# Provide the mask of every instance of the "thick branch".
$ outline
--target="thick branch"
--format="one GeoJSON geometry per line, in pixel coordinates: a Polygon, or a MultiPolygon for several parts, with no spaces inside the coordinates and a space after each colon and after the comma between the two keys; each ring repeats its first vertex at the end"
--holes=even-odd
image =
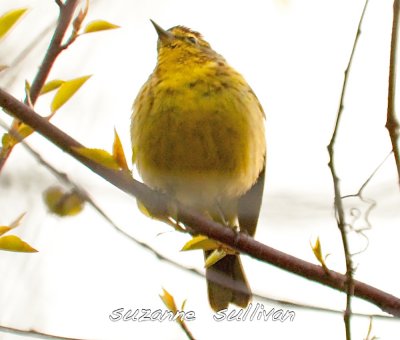
{"type": "Polygon", "coordinates": [[[396,116],[395,105],[396,77],[397,46],[398,44],[399,18],[400,4],[400,0],[394,0],[393,7],[393,19],[391,41],[390,61],[389,70],[388,95],[388,99],[387,116],[386,127],[388,130],[391,141],[393,151],[397,169],[399,180],[399,186],[400,184],[400,153],[398,141],[399,141],[399,130],[400,126],[396,116]]]}
{"type": "MultiPolygon", "coordinates": [[[[267,246],[242,233],[238,234],[234,231],[208,219],[193,210],[178,204],[180,220],[191,227],[197,232],[224,243],[257,259],[261,260],[310,280],[318,282],[341,291],[345,291],[346,276],[333,271],[326,272],[321,266],[312,264],[267,246]]],[[[60,148],[74,157],[97,174],[123,191],[136,197],[147,207],[151,207],[151,209],[165,214],[168,209],[169,197],[151,190],[143,184],[132,179],[129,173],[111,170],[82,157],[75,152],[73,147],[82,145],[36,113],[30,108],[0,88],[0,106],[34,129],[60,148]]],[[[354,281],[354,295],[376,305],[386,312],[400,318],[400,300],[394,296],[359,281],[354,281]]]]}

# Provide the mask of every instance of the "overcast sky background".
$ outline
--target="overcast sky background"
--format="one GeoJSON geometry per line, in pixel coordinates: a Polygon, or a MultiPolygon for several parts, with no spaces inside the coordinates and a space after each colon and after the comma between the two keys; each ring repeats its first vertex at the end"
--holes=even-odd
{"type": "MultiPolygon", "coordinates": [[[[245,77],[259,98],[267,115],[267,175],[263,206],[256,239],[280,250],[315,263],[309,243],[320,237],[324,252],[329,253],[328,267],[344,272],[342,248],[332,209],[333,193],[326,148],[331,136],[337,111],[344,73],[352,47],[364,1],[294,0],[205,1],[200,2],[179,0],[117,1],[93,0],[86,20],[103,19],[121,25],[121,29],[82,36],[57,59],[49,79],[69,79],[88,74],[94,75],[70,102],[57,113],[52,122],[88,147],[111,149],[115,126],[130,159],[129,123],[131,105],[138,91],[155,66],[157,37],[149,18],[166,28],[180,24],[196,30],[245,77]]],[[[89,206],[79,216],[62,219],[49,214],[41,200],[42,191],[58,182],[21,147],[16,147],[0,177],[0,225],[8,224],[22,212],[28,212],[22,225],[14,232],[40,251],[36,254],[0,253],[0,325],[41,331],[62,336],[88,339],[185,338],[175,323],[157,323],[111,322],[108,317],[114,309],[165,308],[158,296],[163,286],[180,302],[187,298],[186,309],[196,311],[196,321],[187,324],[197,339],[219,338],[240,339],[261,335],[276,339],[344,339],[343,316],[264,302],[265,309],[278,308],[295,310],[295,322],[214,322],[207,302],[205,280],[162,262],[117,232],[89,206]]],[[[370,0],[350,75],[336,150],[343,194],[354,194],[390,151],[391,145],[385,128],[392,0],[370,0]]],[[[32,136],[27,140],[48,161],[90,192],[94,199],[120,227],[172,259],[189,267],[202,268],[202,254],[178,252],[189,237],[171,231],[169,227],[146,218],[138,212],[135,201],[111,186],[39,136],[32,136]]],[[[370,215],[369,248],[354,258],[357,267],[356,278],[400,297],[400,278],[395,273],[399,235],[399,195],[394,162],[391,157],[382,167],[366,189],[365,195],[378,203],[370,215]]],[[[0,14],[12,8],[29,7],[29,12],[18,25],[0,44],[0,64],[11,65],[10,69],[0,74],[0,84],[18,98],[24,98],[24,81],[33,79],[52,33],[43,33],[57,18],[57,7],[52,0],[1,0],[0,14]],[[33,48],[19,64],[13,65],[17,57],[31,41],[36,41],[33,48]]],[[[254,292],[276,299],[342,310],[345,306],[345,295],[243,256],[244,266],[254,292]]],[[[382,339],[395,339],[400,332],[400,322],[375,319],[372,333],[382,339]]],[[[355,317],[353,323],[354,339],[362,339],[368,332],[369,318],[355,317]]],[[[381,313],[378,308],[355,299],[354,312],[381,313]]],[[[39,113],[48,114],[51,94],[40,99],[35,108],[39,113]]],[[[351,234],[350,239],[354,252],[366,245],[363,237],[351,234]]],[[[345,206],[366,210],[367,206],[356,199],[348,199],[345,206]]],[[[24,337],[0,333],[0,339],[20,339],[24,337]]],[[[362,217],[356,225],[366,225],[362,217]]],[[[11,122],[4,113],[0,119],[11,122]]]]}

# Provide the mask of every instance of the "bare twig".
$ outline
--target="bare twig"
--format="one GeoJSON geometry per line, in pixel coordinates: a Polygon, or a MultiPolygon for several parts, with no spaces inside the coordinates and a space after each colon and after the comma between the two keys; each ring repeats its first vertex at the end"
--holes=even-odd
{"type": "Polygon", "coordinates": [[[29,336],[29,338],[34,338],[52,340],[82,340],[78,338],[63,337],[35,331],[36,330],[23,330],[11,327],[0,326],[0,332],[6,333],[23,336],[29,336]]]}
{"type": "Polygon", "coordinates": [[[24,47],[10,64],[10,68],[7,71],[7,75],[3,76],[8,78],[4,83],[4,88],[8,88],[15,82],[16,76],[20,70],[16,67],[26,59],[34,49],[38,47],[42,42],[45,37],[54,29],[55,21],[50,23],[37,34],[35,38],[33,38],[29,44],[24,47]]]}
{"type": "MultiPolygon", "coordinates": [[[[367,235],[363,232],[372,228],[371,224],[369,220],[369,216],[371,212],[376,206],[376,201],[372,199],[365,197],[364,192],[365,189],[370,182],[379,170],[392,154],[392,151],[390,151],[380,164],[377,166],[371,174],[364,182],[359,189],[357,193],[348,195],[342,196],[342,200],[350,198],[354,198],[358,197],[361,201],[369,205],[364,214],[364,219],[366,223],[365,227],[359,228],[353,228],[354,221],[349,225],[353,231],[361,235],[365,238],[367,242],[365,247],[359,251],[353,254],[354,255],[361,253],[368,247],[369,241],[367,235]]],[[[353,208],[353,212],[357,212],[361,216],[361,211],[357,208],[353,208]]]]}
{"type": "Polygon", "coordinates": [[[189,340],[195,340],[195,338],[192,334],[186,323],[184,321],[180,321],[182,322],[179,322],[179,324],[181,328],[186,335],[189,340]]]}
{"type": "Polygon", "coordinates": [[[346,292],[346,308],[344,314],[344,320],[347,340],[351,340],[351,326],[350,322],[351,314],[351,298],[354,293],[353,265],[347,237],[345,216],[339,180],[336,170],[335,163],[335,154],[334,149],[343,109],[343,103],[348,81],[349,70],[350,70],[357,44],[361,31],[361,26],[368,2],[368,0],[366,0],[363,9],[358,25],[356,34],[349,60],[344,73],[344,77],[337,116],[334,130],[328,147],[328,151],[330,159],[329,164],[333,181],[334,189],[334,203],[337,223],[341,236],[345,256],[346,268],[346,280],[345,284],[346,292]]]}
{"type": "MultiPolygon", "coordinates": [[[[206,218],[192,209],[176,203],[181,221],[186,225],[191,226],[197,233],[202,234],[221,242],[241,252],[308,279],[341,291],[346,291],[346,276],[331,270],[328,276],[323,268],[292,256],[267,246],[242,233],[238,233],[206,218]]],[[[152,211],[157,212],[162,216],[166,216],[172,199],[163,194],[151,190],[143,184],[134,180],[128,172],[112,170],[79,155],[74,148],[82,145],[39,115],[30,108],[0,88],[0,104],[6,111],[30,126],[64,151],[68,153],[97,174],[121,190],[138,198],[146,207],[150,207],[152,211]]],[[[394,296],[361,282],[354,280],[354,295],[376,305],[386,312],[400,318],[400,300],[394,296]]]]}
{"type": "Polygon", "coordinates": [[[392,152],[393,151],[390,151],[374,170],[364,183],[362,185],[359,190],[357,194],[358,196],[362,196],[362,194],[366,187],[373,178],[390,156],[392,152]]]}
{"type": "Polygon", "coordinates": [[[373,319],[371,316],[370,318],[370,322],[369,324],[367,336],[363,339],[366,340],[371,340],[378,339],[374,336],[372,336],[373,319]]]}
{"type": "MultiPolygon", "coordinates": [[[[58,56],[68,45],[66,46],[62,44],[65,34],[72,20],[76,8],[80,0],[66,0],[65,4],[58,1],[55,2],[59,5],[59,16],[57,26],[46,53],[37,73],[31,85],[30,90],[25,99],[25,103],[29,104],[33,107],[37,100],[53,65],[58,56]]],[[[0,159],[0,171],[4,166],[14,147],[11,147],[5,151],[0,159]]],[[[18,120],[14,120],[13,126],[18,126],[19,124],[18,120]]]]}
{"type": "Polygon", "coordinates": [[[396,70],[397,52],[398,38],[399,24],[400,0],[394,0],[393,5],[393,18],[391,40],[390,62],[389,69],[388,96],[387,116],[386,127],[388,131],[390,137],[398,175],[399,179],[399,186],[400,184],[400,163],[399,136],[399,122],[396,116],[395,107],[396,79],[396,70]]]}
{"type": "Polygon", "coordinates": [[[79,0],[67,0],[64,4],[59,1],[56,1],[60,8],[60,11],[57,26],[48,48],[48,49],[40,66],[39,70],[33,81],[31,85],[30,94],[31,101],[33,105],[35,104],[37,99],[44,84],[56,59],[62,50],[63,50],[62,43],[67,30],[71,22],[76,8],[79,3],[79,0]]]}

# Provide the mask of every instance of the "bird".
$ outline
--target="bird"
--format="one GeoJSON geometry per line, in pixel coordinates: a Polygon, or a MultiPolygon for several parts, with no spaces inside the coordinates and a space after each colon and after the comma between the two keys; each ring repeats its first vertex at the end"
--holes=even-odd
{"type": "MultiPolygon", "coordinates": [[[[213,49],[200,33],[181,25],[165,30],[151,19],[158,36],[156,67],[140,90],[133,104],[131,120],[131,143],[136,165],[143,182],[151,188],[168,195],[187,206],[225,226],[254,237],[261,207],[264,184],[266,160],[265,114],[257,97],[242,75],[229,65],[225,59],[213,49]]],[[[239,254],[235,252],[227,255],[206,269],[209,304],[215,312],[226,309],[231,303],[245,309],[251,300],[252,294],[239,254]],[[233,285],[225,282],[230,280],[233,285]]],[[[205,251],[206,258],[212,251],[205,251]]]]}

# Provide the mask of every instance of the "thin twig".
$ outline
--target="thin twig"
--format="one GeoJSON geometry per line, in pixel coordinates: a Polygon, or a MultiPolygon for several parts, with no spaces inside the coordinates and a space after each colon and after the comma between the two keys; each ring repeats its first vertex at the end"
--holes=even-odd
{"type": "Polygon", "coordinates": [[[359,190],[357,194],[357,195],[362,196],[362,194],[366,187],[372,179],[384,164],[388,159],[390,156],[392,152],[391,150],[385,157],[382,161],[375,169],[367,179],[362,185],[359,190]]]}
{"type": "Polygon", "coordinates": [[[38,72],[33,81],[31,85],[30,94],[31,101],[34,106],[39,96],[41,90],[44,85],[46,80],[55,61],[61,51],[63,50],[62,45],[63,40],[67,30],[71,22],[76,8],[80,0],[67,0],[64,5],[59,1],[55,2],[60,6],[60,10],[57,27],[52,38],[47,51],[41,64],[38,72]]]}
{"type": "MultiPolygon", "coordinates": [[[[206,218],[194,210],[176,202],[180,219],[185,225],[189,225],[198,233],[221,242],[241,252],[290,272],[341,291],[346,291],[346,276],[331,270],[328,276],[321,266],[310,263],[267,246],[242,233],[238,233],[206,218]]],[[[81,144],[36,113],[30,108],[0,88],[0,105],[7,112],[27,124],[65,152],[69,154],[97,174],[121,190],[139,199],[146,207],[150,207],[161,215],[166,216],[173,200],[164,194],[152,190],[143,184],[133,179],[130,173],[123,171],[117,171],[107,168],[84,157],[77,153],[75,147],[82,147],[81,144]]],[[[359,281],[354,280],[354,295],[372,303],[376,305],[386,312],[400,318],[400,299],[394,296],[359,281]]]]}
{"type": "MultiPolygon", "coordinates": [[[[5,88],[9,88],[15,80],[15,75],[10,76],[9,78],[8,74],[18,72],[18,70],[15,70],[16,66],[26,59],[29,55],[42,41],[53,29],[57,21],[55,20],[50,23],[37,34],[36,38],[32,39],[32,40],[26,47],[21,50],[15,58],[10,64],[7,70],[7,75],[6,77],[7,81],[3,83],[5,88]]],[[[55,0],[60,7],[64,6],[61,0],[55,0]]],[[[98,0],[91,0],[91,6],[95,5],[98,0]]]]}
{"type": "Polygon", "coordinates": [[[329,165],[332,177],[334,188],[334,203],[337,223],[341,236],[346,265],[346,280],[345,284],[346,294],[346,308],[344,314],[344,319],[346,335],[346,340],[351,340],[351,325],[350,321],[351,317],[351,300],[354,290],[353,265],[347,237],[345,214],[342,200],[342,196],[340,187],[339,178],[336,171],[335,162],[335,155],[334,148],[336,141],[338,131],[343,110],[343,102],[347,86],[349,71],[351,67],[358,40],[361,33],[361,26],[368,2],[368,0],[366,0],[360,17],[354,42],[347,66],[345,70],[339,106],[337,114],[335,126],[328,148],[329,158],[330,158],[329,165]]]}
{"type": "Polygon", "coordinates": [[[373,320],[372,316],[370,319],[370,323],[369,324],[367,336],[363,339],[367,340],[371,340],[378,339],[374,336],[372,336],[373,320]]]}
{"type": "Polygon", "coordinates": [[[83,340],[78,338],[63,337],[40,332],[33,330],[23,330],[12,327],[8,327],[2,326],[0,324],[0,332],[18,335],[23,336],[29,336],[29,338],[35,338],[53,340],[83,340]]]}
{"type": "Polygon", "coordinates": [[[20,70],[17,66],[23,62],[30,55],[32,51],[38,47],[42,42],[45,37],[52,31],[56,21],[50,23],[37,34],[35,38],[33,38],[29,44],[24,47],[10,64],[10,68],[7,71],[7,75],[4,76],[7,77],[7,81],[4,82],[4,87],[9,88],[15,81],[16,77],[20,70]]]}
{"type": "Polygon", "coordinates": [[[186,335],[189,340],[195,340],[195,337],[194,337],[184,321],[180,321],[182,322],[179,322],[179,324],[181,328],[186,335]]]}
{"type": "MultiPolygon", "coordinates": [[[[37,100],[55,61],[58,56],[66,47],[62,45],[65,34],[72,20],[76,8],[80,0],[66,0],[65,5],[59,1],[55,1],[59,6],[59,14],[57,26],[46,53],[37,73],[31,85],[30,90],[25,99],[25,103],[34,106],[37,100]]],[[[12,152],[13,147],[11,147],[5,151],[0,159],[0,171],[1,171],[12,152]]],[[[13,124],[14,126],[18,126],[19,122],[16,119],[13,124]]]]}
{"type": "Polygon", "coordinates": [[[396,70],[397,52],[398,38],[399,24],[400,0],[394,0],[393,5],[393,18],[391,38],[390,63],[389,68],[388,97],[387,116],[386,127],[388,131],[390,138],[393,150],[393,152],[397,169],[399,184],[400,186],[400,163],[399,136],[399,122],[396,116],[395,108],[396,86],[396,70]]]}
{"type": "MultiPolygon", "coordinates": [[[[365,251],[369,245],[369,241],[368,237],[364,232],[372,228],[372,226],[369,220],[369,216],[371,212],[376,206],[376,201],[372,199],[368,198],[364,196],[364,191],[367,186],[383,165],[388,159],[391,155],[393,151],[390,151],[381,162],[364,182],[359,189],[357,193],[348,195],[342,196],[342,200],[350,198],[358,198],[364,203],[369,205],[364,214],[364,219],[366,223],[365,227],[358,228],[354,228],[355,220],[348,225],[354,231],[362,236],[366,239],[366,246],[362,249],[351,255],[356,255],[361,253],[365,251]]],[[[357,215],[356,219],[361,215],[361,211],[357,208],[353,208],[353,216],[355,211],[359,215],[357,215]]]]}

